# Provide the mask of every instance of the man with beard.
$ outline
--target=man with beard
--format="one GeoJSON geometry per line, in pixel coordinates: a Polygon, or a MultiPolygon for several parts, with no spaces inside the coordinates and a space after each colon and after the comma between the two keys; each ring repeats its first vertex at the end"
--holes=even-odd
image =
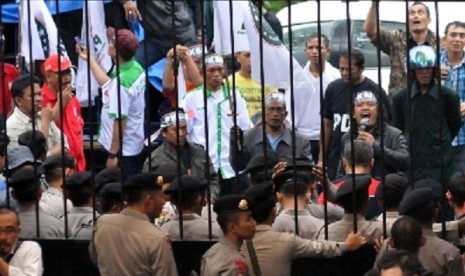
{"type": "Polygon", "coordinates": [[[40,246],[35,241],[19,241],[18,238],[21,231],[19,218],[16,212],[8,207],[0,207],[0,275],[42,275],[43,271],[42,254],[40,246]]]}

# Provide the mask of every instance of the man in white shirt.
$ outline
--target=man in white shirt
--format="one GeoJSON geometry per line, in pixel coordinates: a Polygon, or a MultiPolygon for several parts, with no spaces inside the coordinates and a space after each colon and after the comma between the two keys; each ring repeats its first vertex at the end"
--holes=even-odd
{"type": "Polygon", "coordinates": [[[206,85],[206,95],[204,95],[204,86],[200,86],[185,96],[184,107],[187,117],[187,122],[188,140],[206,147],[208,141],[209,153],[211,160],[216,171],[219,172],[220,197],[227,194],[239,194],[245,190],[248,186],[245,174],[236,174],[231,165],[229,160],[230,146],[230,131],[232,127],[237,125],[241,130],[247,130],[251,124],[250,121],[245,100],[237,90],[232,93],[231,88],[228,82],[224,83],[223,80],[225,73],[223,57],[216,55],[210,55],[205,58],[206,74],[205,87],[206,85]],[[206,96],[207,107],[207,114],[205,115],[204,97],[206,96]],[[208,140],[205,137],[205,126],[208,125],[208,140]]]}
{"type": "MultiPolygon", "coordinates": [[[[307,38],[305,48],[305,53],[308,61],[304,68],[305,75],[308,83],[311,89],[303,91],[294,91],[295,103],[295,120],[294,124],[296,129],[310,140],[312,156],[315,163],[318,162],[320,131],[321,126],[320,121],[320,99],[324,94],[329,83],[341,77],[338,69],[334,68],[327,60],[330,54],[329,39],[323,34],[314,33],[307,38]]],[[[287,105],[291,106],[290,101],[290,97],[287,97],[287,105]]],[[[289,121],[292,121],[291,112],[288,116],[289,121]]]]}
{"type": "MultiPolygon", "coordinates": [[[[31,84],[31,75],[24,75],[15,80],[12,86],[12,95],[14,99],[15,105],[13,112],[6,121],[7,129],[7,134],[10,140],[9,147],[13,147],[18,145],[18,136],[27,131],[33,130],[33,117],[35,120],[34,130],[40,130],[43,134],[47,141],[48,149],[48,154],[61,153],[62,146],[61,143],[61,132],[54,122],[54,117],[52,108],[49,105],[41,110],[42,96],[42,91],[40,85],[40,80],[36,77],[32,77],[32,87],[31,84]]],[[[69,147],[65,136],[64,138],[65,144],[65,150],[69,147]]]]}
{"type": "Polygon", "coordinates": [[[0,275],[42,275],[43,273],[42,253],[39,244],[33,241],[19,241],[18,238],[21,231],[19,218],[16,212],[8,207],[0,207],[0,275]]]}

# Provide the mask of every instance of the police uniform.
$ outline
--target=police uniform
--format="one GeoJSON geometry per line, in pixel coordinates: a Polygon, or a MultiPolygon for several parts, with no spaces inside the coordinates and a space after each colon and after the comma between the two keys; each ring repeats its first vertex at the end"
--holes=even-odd
{"type": "MultiPolygon", "coordinates": [[[[182,222],[183,230],[183,240],[202,240],[209,239],[209,231],[208,220],[195,213],[191,212],[192,213],[184,213],[182,222]]],[[[205,180],[195,176],[186,175],[182,175],[169,184],[169,187],[165,190],[165,194],[173,196],[179,192],[185,195],[192,193],[205,192],[208,184],[205,180]]],[[[178,214],[170,221],[163,224],[161,228],[166,232],[171,239],[181,239],[179,228],[180,221],[179,214],[178,214]]],[[[212,239],[218,239],[221,231],[218,224],[212,221],[212,239]]]]}
{"type": "MultiPolygon", "coordinates": [[[[109,275],[177,275],[177,270],[171,247],[171,242],[163,231],[157,226],[150,222],[149,217],[145,214],[128,207],[118,214],[109,214],[101,216],[96,223],[92,241],[89,247],[91,256],[96,256],[99,270],[102,276],[109,275]]],[[[155,190],[161,190],[161,185],[157,184],[157,175],[146,173],[134,175],[123,186],[123,195],[136,191],[155,190]]]]}
{"type": "MultiPolygon", "coordinates": [[[[245,258],[241,253],[239,247],[224,236],[203,255],[201,263],[201,276],[220,275],[249,275],[250,270],[245,258]]],[[[234,212],[249,211],[251,201],[242,196],[234,195],[227,196],[221,197],[215,202],[214,209],[219,216],[225,212],[234,212]]]]}
{"type": "MultiPolygon", "coordinates": [[[[259,224],[256,228],[256,234],[252,240],[253,246],[260,270],[261,275],[291,275],[291,269],[292,261],[298,258],[311,257],[332,257],[339,256],[345,251],[345,244],[331,241],[312,241],[308,239],[303,239],[291,233],[279,233],[273,230],[271,226],[266,224],[259,224]]],[[[258,204],[274,199],[270,188],[270,184],[259,184],[246,191],[245,195],[249,197],[258,204]]],[[[253,267],[247,245],[243,245],[241,251],[246,257],[249,267],[253,267]]],[[[251,269],[251,275],[256,275],[252,268],[251,269]]]]}
{"type": "MultiPolygon", "coordinates": [[[[425,244],[419,248],[418,259],[424,268],[439,275],[465,275],[462,260],[459,249],[451,244],[437,237],[431,230],[422,226],[423,234],[425,238],[425,244]]],[[[431,189],[427,188],[420,188],[409,192],[407,192],[399,206],[399,214],[404,215],[409,215],[412,210],[421,210],[422,207],[434,200],[439,200],[431,189]]],[[[393,250],[388,245],[388,239],[383,244],[377,257],[377,261],[389,250],[393,250]]]]}
{"type": "MultiPolygon", "coordinates": [[[[89,206],[84,205],[82,206],[75,206],[69,211],[68,215],[68,226],[71,233],[72,237],[82,239],[91,239],[94,214],[93,213],[93,208],[89,206]]],[[[64,189],[71,193],[74,191],[87,189],[91,190],[93,188],[92,173],[90,172],[78,172],[67,178],[64,184],[64,189]]],[[[91,196],[89,195],[89,201],[91,196]]]]}
{"type": "MultiPolygon", "coordinates": [[[[17,201],[18,205],[16,210],[18,214],[21,224],[21,229],[20,238],[25,239],[34,239],[40,237],[46,239],[56,239],[65,237],[64,226],[63,222],[40,209],[36,210],[35,205],[30,202],[23,202],[17,201]],[[37,226],[36,219],[39,215],[39,236],[37,234],[37,226]]],[[[23,194],[28,196],[40,189],[39,177],[34,170],[34,168],[28,167],[20,169],[13,174],[10,179],[9,184],[13,189],[13,192],[17,194],[23,194]]]]}
{"type": "Polygon", "coordinates": [[[108,183],[104,185],[103,186],[98,193],[98,201],[101,213],[103,214],[106,213],[110,213],[114,212],[111,209],[115,204],[119,204],[123,207],[123,203],[121,191],[121,184],[119,183],[108,183]],[[106,203],[111,203],[112,205],[110,206],[106,203]],[[106,206],[104,211],[104,203],[106,206]]]}
{"type": "MultiPolygon", "coordinates": [[[[375,244],[375,241],[383,235],[383,227],[382,222],[375,220],[367,221],[364,216],[364,214],[352,214],[346,212],[340,221],[328,225],[328,239],[335,241],[345,241],[349,233],[354,232],[354,215],[356,216],[357,232],[361,234],[365,237],[368,244],[375,244]]],[[[352,204],[353,188],[353,183],[352,178],[348,178],[337,191],[335,203],[343,205],[352,204]]],[[[367,175],[363,175],[361,176],[355,176],[355,192],[357,196],[365,196],[368,201],[368,188],[371,182],[371,177],[367,175]]],[[[325,239],[324,225],[317,234],[315,238],[321,240],[325,239]]]]}
{"type": "MultiPolygon", "coordinates": [[[[300,237],[306,239],[313,239],[316,234],[319,230],[324,224],[324,222],[310,215],[309,210],[298,210],[297,213],[298,218],[299,234],[300,237]]],[[[272,229],[277,232],[295,233],[295,211],[291,209],[283,209],[276,218],[272,226],[272,229]]]]}

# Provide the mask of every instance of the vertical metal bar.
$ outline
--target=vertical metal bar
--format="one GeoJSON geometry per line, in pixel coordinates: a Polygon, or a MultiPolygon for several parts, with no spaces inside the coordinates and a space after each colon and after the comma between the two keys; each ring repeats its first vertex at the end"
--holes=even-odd
{"type": "MultiPolygon", "coordinates": [[[[407,121],[409,137],[408,140],[408,144],[410,156],[414,156],[413,141],[412,128],[413,120],[412,107],[412,103],[411,90],[413,86],[411,75],[410,62],[410,57],[409,53],[408,40],[410,34],[409,17],[409,0],[405,1],[406,19],[406,42],[407,40],[406,49],[406,64],[407,86],[408,94],[407,92],[408,104],[408,109],[407,107],[408,112],[407,117],[408,115],[407,121]]],[[[410,160],[410,178],[412,189],[414,188],[415,179],[414,175],[414,171],[415,163],[411,157],[410,160]]],[[[404,132],[407,132],[407,129],[404,129],[404,132]]],[[[404,124],[404,128],[406,127],[404,124]]]]}
{"type": "MultiPolygon", "coordinates": [[[[209,135],[208,127],[208,123],[209,122],[205,121],[205,138],[206,136],[205,143],[205,173],[204,178],[207,179],[208,184],[207,187],[207,194],[208,202],[207,206],[208,210],[207,209],[208,217],[208,234],[210,241],[212,238],[212,227],[211,192],[210,166],[209,163],[210,158],[209,155],[209,150],[208,133],[209,135]]],[[[205,31],[205,10],[204,1],[200,1],[201,8],[202,30],[202,60],[201,58],[202,66],[202,76],[205,84],[206,77],[205,58],[206,54],[205,49],[206,38],[205,31]]],[[[204,103],[204,117],[207,118],[207,110],[206,91],[206,87],[204,83],[203,87],[204,103]]]]}
{"type": "MultiPolygon", "coordinates": [[[[114,43],[115,53],[115,58],[114,62],[115,66],[115,76],[117,83],[117,106],[118,106],[117,110],[118,116],[114,119],[118,121],[118,128],[119,126],[118,134],[118,138],[120,146],[119,150],[117,154],[118,158],[118,166],[120,167],[122,174],[122,179],[126,179],[127,175],[127,172],[125,172],[123,164],[123,133],[122,129],[121,106],[121,89],[120,68],[119,59],[120,53],[118,47],[119,38],[118,37],[118,33],[119,29],[115,27],[115,39],[114,43]]],[[[114,9],[114,14],[113,14],[115,18],[120,15],[118,9],[114,9]]],[[[114,134],[112,132],[112,140],[114,134]]]]}

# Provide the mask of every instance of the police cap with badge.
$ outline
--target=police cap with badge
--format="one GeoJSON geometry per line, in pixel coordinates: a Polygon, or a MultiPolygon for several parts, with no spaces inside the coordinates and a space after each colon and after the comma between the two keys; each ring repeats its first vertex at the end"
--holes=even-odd
{"type": "Polygon", "coordinates": [[[164,183],[163,178],[161,175],[150,173],[140,173],[133,176],[125,182],[122,186],[122,195],[125,196],[132,195],[139,192],[144,191],[148,191],[161,190],[164,183]]]}
{"type": "Polygon", "coordinates": [[[193,192],[205,190],[207,188],[208,184],[206,180],[196,176],[186,175],[182,175],[170,183],[168,187],[164,192],[166,194],[171,195],[175,195],[179,192],[185,193],[186,192],[193,192]]]}
{"type": "Polygon", "coordinates": [[[398,211],[400,215],[410,215],[415,212],[421,211],[425,206],[433,204],[438,204],[440,197],[434,193],[432,189],[428,188],[417,188],[413,190],[408,192],[407,192],[402,200],[399,205],[398,211]]]}
{"type": "Polygon", "coordinates": [[[77,172],[67,178],[63,185],[64,188],[69,189],[76,189],[91,188],[93,187],[93,183],[92,174],[89,170],[85,172],[77,172]]]}
{"type": "Polygon", "coordinates": [[[216,200],[213,206],[213,211],[219,215],[221,215],[227,213],[232,213],[250,211],[253,206],[252,202],[248,197],[240,195],[228,195],[219,198],[216,200]]]}

